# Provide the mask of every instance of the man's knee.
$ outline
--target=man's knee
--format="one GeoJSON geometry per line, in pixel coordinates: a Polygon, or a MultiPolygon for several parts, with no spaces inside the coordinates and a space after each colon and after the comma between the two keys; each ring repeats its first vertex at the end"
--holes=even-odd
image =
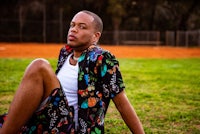
{"type": "Polygon", "coordinates": [[[34,60],[30,63],[38,67],[42,67],[49,66],[50,65],[49,61],[43,58],[38,58],[34,60]]]}
{"type": "Polygon", "coordinates": [[[41,58],[40,58],[33,60],[29,65],[27,68],[27,71],[30,73],[45,73],[51,70],[52,71],[50,63],[45,59],[41,58]]]}
{"type": "Polygon", "coordinates": [[[31,74],[31,76],[36,77],[40,79],[44,85],[43,84],[44,90],[43,98],[46,98],[50,94],[53,89],[61,87],[60,86],[60,84],[53,69],[48,61],[44,59],[40,58],[35,60],[31,63],[30,67],[31,66],[32,67],[34,71],[31,74]]]}

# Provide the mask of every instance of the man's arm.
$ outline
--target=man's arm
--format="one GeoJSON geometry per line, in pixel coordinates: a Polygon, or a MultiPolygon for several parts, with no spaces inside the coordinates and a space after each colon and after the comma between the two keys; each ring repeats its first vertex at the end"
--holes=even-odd
{"type": "Polygon", "coordinates": [[[122,91],[122,92],[118,94],[118,95],[114,97],[113,101],[115,105],[120,113],[123,119],[131,131],[132,133],[137,134],[144,134],[144,131],[141,123],[134,109],[128,99],[124,91],[122,91]]]}

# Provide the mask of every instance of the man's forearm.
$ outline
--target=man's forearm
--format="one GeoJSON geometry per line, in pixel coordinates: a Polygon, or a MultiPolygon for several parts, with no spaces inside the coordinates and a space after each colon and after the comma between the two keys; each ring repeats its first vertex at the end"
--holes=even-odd
{"type": "Polygon", "coordinates": [[[141,123],[134,109],[130,103],[125,93],[123,92],[119,94],[113,99],[113,100],[117,108],[126,124],[128,126],[132,133],[139,134],[144,134],[144,131],[141,123]]]}

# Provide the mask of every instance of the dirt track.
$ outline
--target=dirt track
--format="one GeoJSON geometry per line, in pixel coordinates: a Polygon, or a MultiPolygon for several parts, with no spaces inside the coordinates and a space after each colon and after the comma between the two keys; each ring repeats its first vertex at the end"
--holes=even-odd
{"type": "MultiPolygon", "coordinates": [[[[117,58],[200,58],[200,48],[193,48],[177,47],[173,47],[149,46],[125,46],[119,45],[117,46],[101,45],[101,47],[108,50],[114,54],[117,58]]],[[[60,48],[65,44],[49,44],[29,43],[0,43],[0,58],[34,58],[38,57],[49,58],[57,58],[60,48]]]]}

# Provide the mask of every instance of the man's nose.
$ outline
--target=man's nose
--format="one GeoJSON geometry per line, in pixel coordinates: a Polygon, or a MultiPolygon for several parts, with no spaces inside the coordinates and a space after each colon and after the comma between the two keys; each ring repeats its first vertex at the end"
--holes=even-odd
{"type": "Polygon", "coordinates": [[[72,32],[77,32],[78,31],[77,26],[73,26],[75,27],[71,27],[70,30],[72,32]]]}

